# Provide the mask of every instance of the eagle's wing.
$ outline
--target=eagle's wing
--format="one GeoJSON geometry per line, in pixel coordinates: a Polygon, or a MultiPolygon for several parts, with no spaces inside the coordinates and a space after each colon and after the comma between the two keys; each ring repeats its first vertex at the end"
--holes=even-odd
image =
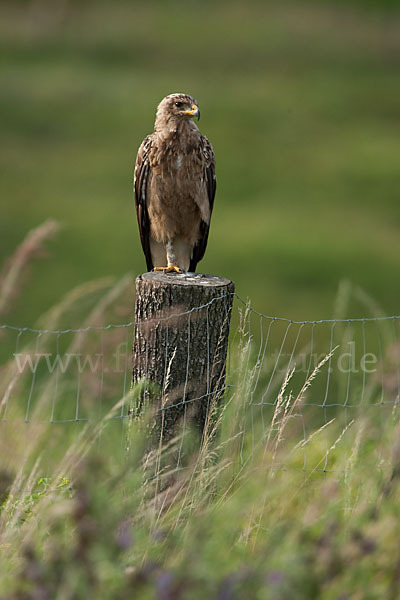
{"type": "MultiPolygon", "coordinates": [[[[205,163],[203,178],[204,177],[206,184],[209,205],[210,213],[210,220],[213,208],[214,200],[216,189],[215,158],[212,146],[208,139],[205,136],[201,136],[200,149],[204,157],[205,163]]],[[[203,257],[206,249],[210,225],[210,221],[208,223],[202,220],[200,226],[200,237],[193,249],[192,255],[189,268],[189,271],[194,272],[198,263],[203,257]]]]}
{"type": "Polygon", "coordinates": [[[150,249],[150,224],[147,206],[147,195],[149,175],[151,171],[149,159],[149,153],[152,141],[152,136],[148,135],[143,141],[138,151],[134,173],[134,194],[137,217],[142,247],[145,255],[147,268],[150,272],[153,268],[152,259],[150,249]]]}

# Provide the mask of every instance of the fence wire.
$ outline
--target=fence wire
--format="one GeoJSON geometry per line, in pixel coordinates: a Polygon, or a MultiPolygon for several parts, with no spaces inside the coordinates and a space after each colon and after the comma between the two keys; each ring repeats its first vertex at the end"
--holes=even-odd
{"type": "MultiPolygon", "coordinates": [[[[177,314],[160,317],[173,342],[166,344],[163,358],[164,378],[161,402],[157,409],[167,418],[171,411],[180,408],[179,425],[182,438],[190,423],[191,406],[206,406],[207,412],[213,399],[225,397],[217,409],[223,412],[238,457],[243,465],[256,453],[262,453],[275,469],[290,468],[279,459],[278,442],[284,437],[292,443],[290,467],[306,471],[335,472],[335,449],[338,443],[352,446],[351,428],[354,420],[374,409],[376,419],[384,418],[398,408],[400,395],[400,316],[297,321],[260,314],[235,294],[234,314],[239,325],[230,335],[226,380],[215,382],[212,378],[214,367],[209,340],[219,332],[210,331],[208,320],[212,303],[224,301],[224,296],[177,314]],[[205,379],[201,386],[190,378],[192,353],[196,352],[196,328],[199,320],[207,320],[207,350],[203,356],[205,379]],[[177,354],[176,339],[177,316],[182,335],[179,339],[186,357],[184,386],[177,390],[168,390],[169,369],[177,354]],[[333,421],[340,423],[340,432],[330,427],[333,421]]],[[[4,360],[1,369],[0,396],[0,423],[52,424],[87,423],[108,419],[119,422],[122,428],[135,416],[139,393],[131,389],[134,322],[55,330],[0,325],[0,337],[4,360]]],[[[182,463],[182,441],[175,461],[178,468],[182,463]]]]}

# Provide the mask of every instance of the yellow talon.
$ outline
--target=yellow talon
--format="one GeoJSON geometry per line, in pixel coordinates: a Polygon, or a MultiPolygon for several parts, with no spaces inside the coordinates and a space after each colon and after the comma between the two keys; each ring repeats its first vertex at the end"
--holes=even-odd
{"type": "Polygon", "coordinates": [[[177,266],[175,265],[170,265],[166,267],[154,267],[153,271],[162,271],[165,273],[175,272],[179,274],[182,274],[183,272],[184,271],[177,266]]]}

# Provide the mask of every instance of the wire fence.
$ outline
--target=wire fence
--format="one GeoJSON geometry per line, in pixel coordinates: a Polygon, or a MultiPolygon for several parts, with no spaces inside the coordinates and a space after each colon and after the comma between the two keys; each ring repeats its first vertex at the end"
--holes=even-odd
{"type": "MultiPolygon", "coordinates": [[[[283,431],[296,431],[293,440],[294,465],[304,470],[334,471],[334,453],[330,451],[336,442],[329,426],[335,420],[341,423],[340,443],[352,443],[347,433],[355,419],[372,409],[376,410],[376,418],[383,418],[385,411],[394,411],[400,403],[400,316],[297,321],[265,315],[256,311],[235,294],[234,311],[240,323],[230,335],[226,381],[222,381],[217,391],[224,395],[223,409],[235,424],[235,448],[243,464],[252,456],[283,431]],[[317,433],[321,440],[321,458],[308,456],[309,441],[317,433]]],[[[0,421],[4,426],[11,422],[54,425],[97,422],[107,418],[124,424],[134,416],[138,395],[131,387],[134,322],[55,330],[0,325],[2,350],[5,357],[1,371],[0,396],[0,421]]],[[[181,430],[189,426],[189,407],[210,402],[211,394],[208,385],[191,395],[186,392],[194,384],[186,378],[184,389],[178,390],[170,403],[162,403],[158,410],[166,412],[181,406],[181,430]]],[[[210,303],[179,313],[179,327],[186,331],[189,341],[197,318],[205,318],[210,303]]],[[[173,347],[167,348],[164,356],[166,381],[168,377],[168,363],[174,355],[173,347]]],[[[166,327],[176,327],[178,317],[174,314],[166,318],[166,327]]],[[[211,356],[204,356],[207,374],[213,369],[211,356]]],[[[187,365],[194,347],[188,343],[187,365]]],[[[283,469],[287,466],[275,460],[274,467],[283,469]]]]}

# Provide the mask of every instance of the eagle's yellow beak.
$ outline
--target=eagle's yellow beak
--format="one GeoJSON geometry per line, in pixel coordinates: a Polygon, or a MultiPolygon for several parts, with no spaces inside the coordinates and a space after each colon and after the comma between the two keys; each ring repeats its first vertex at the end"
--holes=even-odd
{"type": "Polygon", "coordinates": [[[193,104],[191,108],[191,110],[185,110],[181,111],[180,110],[181,114],[186,114],[192,117],[197,117],[198,121],[200,118],[200,111],[197,105],[193,104]]]}

